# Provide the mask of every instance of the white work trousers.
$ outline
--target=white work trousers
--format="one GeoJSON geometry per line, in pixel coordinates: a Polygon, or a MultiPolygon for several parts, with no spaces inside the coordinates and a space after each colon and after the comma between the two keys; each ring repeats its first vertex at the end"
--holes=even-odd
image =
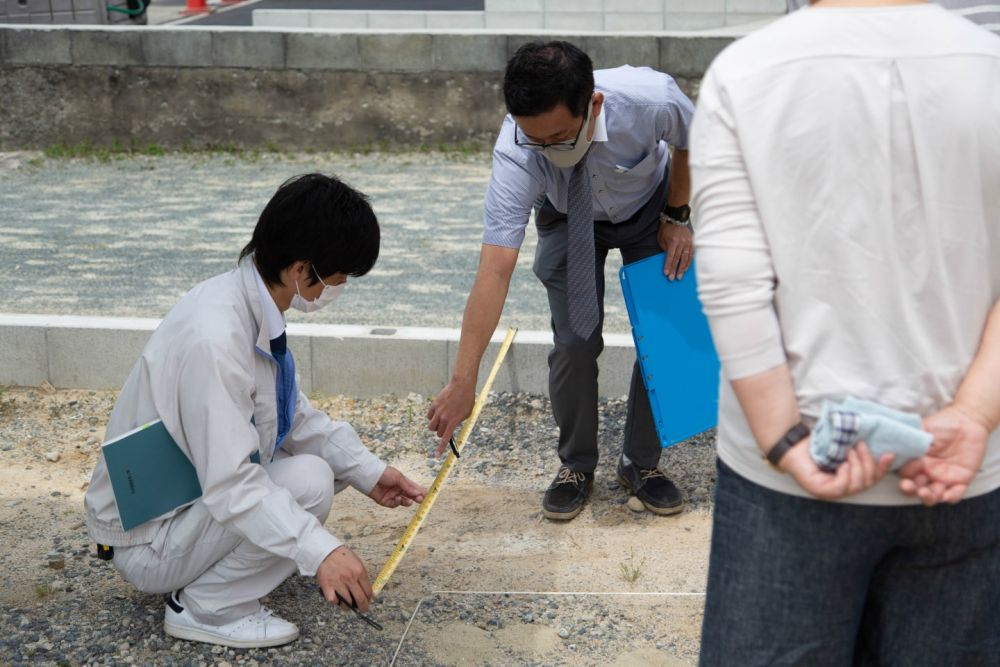
{"type": "MultiPolygon", "coordinates": [[[[180,601],[198,621],[218,625],[231,622],[259,610],[259,599],[272,591],[297,569],[295,562],[259,548],[212,519],[201,503],[196,503],[174,517],[160,530],[154,543],[129,547],[116,547],[113,563],[125,579],[139,590],[148,593],[167,593],[183,588],[180,601]]],[[[274,460],[264,467],[273,482],[289,490],[300,505],[324,524],[330,510],[334,495],[334,475],[329,465],[321,458],[306,454],[291,456],[279,450],[274,460]]]]}

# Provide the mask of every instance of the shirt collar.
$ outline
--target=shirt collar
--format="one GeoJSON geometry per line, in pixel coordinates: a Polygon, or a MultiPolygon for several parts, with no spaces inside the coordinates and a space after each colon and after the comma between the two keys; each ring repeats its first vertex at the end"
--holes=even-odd
{"type": "Polygon", "coordinates": [[[606,122],[606,113],[607,105],[602,103],[601,111],[595,119],[595,127],[592,142],[607,142],[608,140],[606,122]]]}
{"type": "Polygon", "coordinates": [[[254,264],[254,274],[262,305],[263,317],[271,341],[281,336],[285,331],[285,320],[254,264]]]}

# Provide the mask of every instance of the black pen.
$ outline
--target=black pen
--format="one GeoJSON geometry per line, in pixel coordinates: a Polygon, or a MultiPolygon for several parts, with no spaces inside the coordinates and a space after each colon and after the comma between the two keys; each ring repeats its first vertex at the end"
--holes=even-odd
{"type": "MultiPolygon", "coordinates": [[[[335,591],[338,601],[347,606],[361,619],[374,628],[381,631],[384,628],[378,622],[362,613],[357,607],[355,600],[349,603],[340,593],[335,591]]],[[[325,595],[320,588],[320,592],[325,600],[325,595]]]]}

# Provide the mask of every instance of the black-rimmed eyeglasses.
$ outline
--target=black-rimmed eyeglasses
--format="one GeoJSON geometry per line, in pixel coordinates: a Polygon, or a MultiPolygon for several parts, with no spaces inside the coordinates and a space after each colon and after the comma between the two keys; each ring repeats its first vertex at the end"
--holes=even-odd
{"type": "Polygon", "coordinates": [[[558,142],[552,143],[540,143],[529,141],[523,134],[519,126],[515,124],[514,141],[515,145],[524,148],[535,151],[541,151],[545,149],[550,149],[556,151],[569,151],[573,150],[578,142],[586,123],[586,118],[575,138],[571,141],[558,142]],[[519,132],[522,136],[519,140],[519,132]]]}

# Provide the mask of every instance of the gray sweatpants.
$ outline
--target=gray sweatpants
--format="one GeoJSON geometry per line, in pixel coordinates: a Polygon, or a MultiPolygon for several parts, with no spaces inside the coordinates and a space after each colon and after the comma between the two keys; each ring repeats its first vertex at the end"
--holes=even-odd
{"type": "MultiPolygon", "coordinates": [[[[268,594],[298,569],[295,562],[275,555],[252,544],[214,520],[201,503],[197,502],[172,518],[158,533],[153,543],[129,547],[116,547],[113,563],[125,579],[139,590],[148,593],[167,593],[183,588],[180,601],[198,621],[217,625],[230,622],[254,612],[260,607],[259,599],[268,594]]],[[[310,455],[291,456],[279,450],[275,459],[263,467],[275,483],[289,490],[298,503],[323,523],[329,513],[334,495],[334,477],[329,465],[321,458],[310,455]]]]}

